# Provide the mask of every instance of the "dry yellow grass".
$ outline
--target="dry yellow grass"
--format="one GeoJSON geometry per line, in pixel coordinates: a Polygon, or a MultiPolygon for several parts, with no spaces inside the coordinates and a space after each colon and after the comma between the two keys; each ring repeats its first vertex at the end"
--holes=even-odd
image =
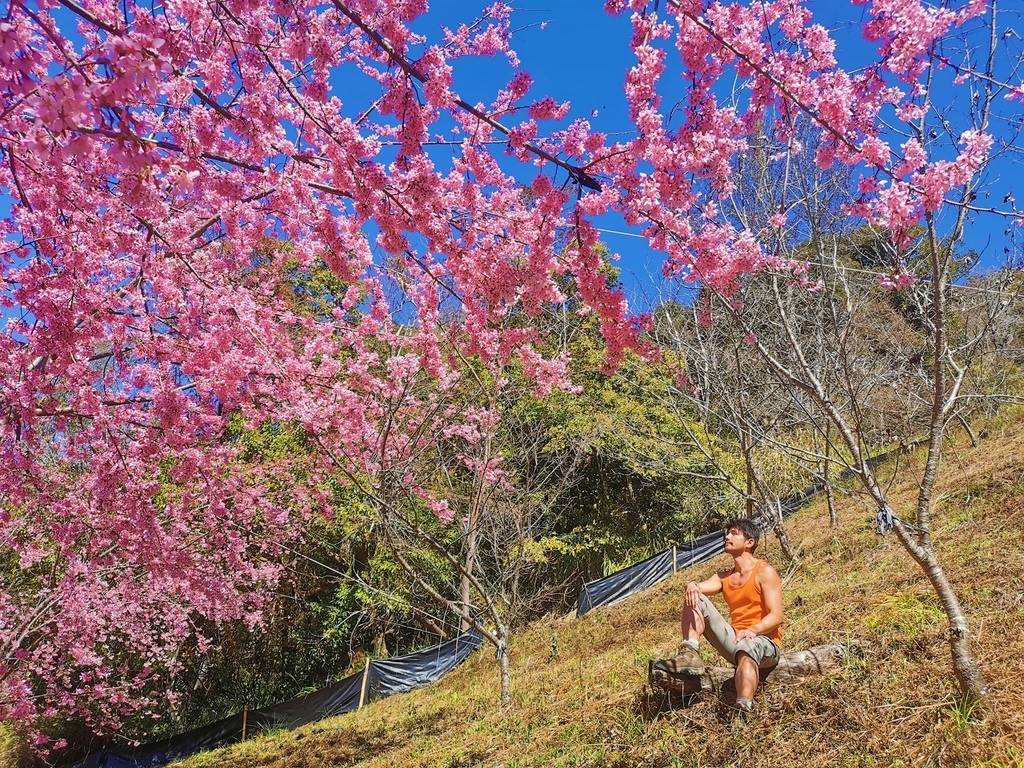
{"type": "MultiPolygon", "coordinates": [[[[272,735],[186,761],[181,767],[272,768],[355,766],[362,768],[568,766],[976,766],[1024,768],[1024,714],[1019,707],[1024,693],[1024,545],[1024,430],[1009,426],[977,448],[954,444],[947,455],[935,517],[935,534],[942,558],[968,612],[978,655],[992,688],[989,710],[973,710],[960,702],[951,675],[945,621],[926,582],[893,537],[877,537],[870,524],[874,512],[854,496],[841,499],[839,530],[829,530],[823,500],[810,505],[787,524],[804,554],[803,565],[786,585],[786,646],[794,648],[835,641],[864,643],[838,673],[770,687],[759,693],[756,717],[740,732],[730,728],[730,711],[718,696],[708,695],[690,707],[651,717],[645,684],[647,660],[675,653],[679,640],[677,618],[685,581],[711,571],[709,563],[618,605],[578,619],[552,617],[536,623],[511,643],[515,705],[504,711],[498,703],[497,667],[486,648],[439,683],[291,733],[272,735]]],[[[898,513],[910,514],[914,487],[897,483],[893,491],[898,513]]],[[[781,567],[779,548],[767,539],[763,551],[781,567]]]]}

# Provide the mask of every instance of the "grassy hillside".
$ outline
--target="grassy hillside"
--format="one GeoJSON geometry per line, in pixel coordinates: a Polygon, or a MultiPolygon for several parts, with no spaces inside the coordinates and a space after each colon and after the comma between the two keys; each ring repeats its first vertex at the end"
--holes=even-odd
{"type": "MultiPolygon", "coordinates": [[[[194,758],[180,765],[264,768],[462,766],[900,766],[1024,766],[1024,639],[1024,428],[1000,427],[977,448],[954,444],[947,455],[935,523],[941,555],[965,605],[992,692],[989,711],[974,710],[960,703],[951,679],[945,621],[928,586],[893,537],[877,537],[869,523],[875,513],[853,496],[840,501],[841,529],[829,531],[823,500],[801,511],[790,523],[791,535],[802,547],[805,563],[786,584],[786,647],[794,649],[822,643],[860,641],[860,650],[835,674],[767,688],[758,695],[756,717],[740,732],[730,731],[730,712],[717,696],[709,695],[693,706],[650,718],[644,683],[648,659],[675,654],[680,639],[677,619],[685,582],[729,561],[703,565],[618,606],[576,618],[549,618],[518,635],[511,647],[515,706],[505,712],[498,703],[498,678],[493,652],[486,648],[435,686],[372,704],[362,711],[194,758]]],[[[765,540],[763,553],[782,570],[781,554],[774,541],[765,540]]],[[[908,508],[913,488],[897,486],[897,510],[908,508]]]]}

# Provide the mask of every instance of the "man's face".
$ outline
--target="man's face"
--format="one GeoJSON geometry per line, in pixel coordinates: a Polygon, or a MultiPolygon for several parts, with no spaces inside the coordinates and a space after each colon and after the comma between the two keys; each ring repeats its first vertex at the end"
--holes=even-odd
{"type": "Polygon", "coordinates": [[[731,555],[743,553],[747,541],[753,542],[753,539],[748,539],[744,533],[737,527],[732,527],[725,533],[725,552],[731,555]]]}

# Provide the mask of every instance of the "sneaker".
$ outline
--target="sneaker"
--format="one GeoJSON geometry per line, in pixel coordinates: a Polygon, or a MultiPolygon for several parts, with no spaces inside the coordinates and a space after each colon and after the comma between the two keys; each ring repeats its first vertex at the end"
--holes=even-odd
{"type": "Polygon", "coordinates": [[[676,658],[660,660],[655,667],[674,675],[684,674],[701,676],[705,671],[705,666],[698,652],[686,644],[676,658]]]}
{"type": "Polygon", "coordinates": [[[749,714],[753,711],[753,703],[751,700],[738,697],[735,700],[735,710],[749,714]]]}
{"type": "Polygon", "coordinates": [[[751,711],[744,709],[733,709],[729,723],[729,729],[732,736],[736,737],[742,734],[746,727],[748,720],[751,716],[751,711]]]}

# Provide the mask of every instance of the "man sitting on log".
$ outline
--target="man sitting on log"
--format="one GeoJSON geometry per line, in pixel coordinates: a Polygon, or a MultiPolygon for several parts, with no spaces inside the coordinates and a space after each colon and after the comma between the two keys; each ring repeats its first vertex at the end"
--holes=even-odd
{"type": "Polygon", "coordinates": [[[726,523],[725,552],[734,558],[734,568],[722,571],[699,583],[688,582],[682,620],[684,643],[680,656],[670,661],[673,673],[704,675],[705,667],[698,653],[699,638],[703,635],[719,654],[736,665],[734,678],[737,708],[750,713],[759,677],[759,670],[770,670],[779,663],[783,609],[781,580],[775,569],[765,561],[753,556],[761,534],[756,524],[750,519],[735,519],[726,523]],[[721,592],[730,611],[730,626],[708,597],[721,592]]]}

